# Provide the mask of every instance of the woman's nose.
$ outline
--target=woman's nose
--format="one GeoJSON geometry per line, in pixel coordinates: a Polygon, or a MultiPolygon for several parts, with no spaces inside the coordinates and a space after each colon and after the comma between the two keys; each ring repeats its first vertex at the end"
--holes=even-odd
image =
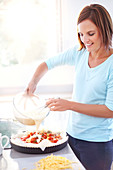
{"type": "Polygon", "coordinates": [[[89,40],[88,36],[86,35],[85,34],[82,38],[82,42],[85,43],[87,43],[89,40]]]}

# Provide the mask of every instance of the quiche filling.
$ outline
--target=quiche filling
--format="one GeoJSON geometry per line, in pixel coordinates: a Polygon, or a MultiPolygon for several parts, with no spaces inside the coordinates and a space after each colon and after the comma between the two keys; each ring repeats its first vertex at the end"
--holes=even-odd
{"type": "Polygon", "coordinates": [[[52,131],[42,131],[38,132],[34,131],[36,132],[30,132],[24,136],[20,137],[20,139],[26,143],[31,143],[38,144],[44,140],[45,139],[49,140],[51,143],[56,143],[63,138],[61,137],[60,132],[56,133],[54,133],[50,132],[52,131]]]}

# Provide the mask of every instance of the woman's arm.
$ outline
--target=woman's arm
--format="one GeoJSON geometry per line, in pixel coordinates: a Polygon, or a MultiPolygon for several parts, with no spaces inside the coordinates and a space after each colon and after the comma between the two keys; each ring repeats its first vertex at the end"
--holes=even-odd
{"type": "Polygon", "coordinates": [[[57,66],[69,64],[70,65],[74,65],[75,63],[75,59],[78,57],[74,57],[76,56],[74,55],[79,56],[79,54],[77,48],[78,47],[73,47],[75,48],[71,48],[66,51],[56,55],[57,56],[52,57],[47,60],[46,61],[46,62],[41,63],[36,70],[30,82],[29,83],[27,89],[26,87],[26,92],[30,95],[32,95],[36,89],[37,84],[39,81],[48,70],[53,68],[57,66]]]}
{"type": "Polygon", "coordinates": [[[48,70],[47,64],[44,62],[40,64],[36,70],[31,80],[28,85],[27,89],[26,90],[29,95],[32,95],[36,89],[37,84],[39,81],[45,74],[48,70]]]}
{"type": "Polygon", "coordinates": [[[77,103],[77,102],[65,100],[63,99],[49,99],[46,104],[48,105],[48,106],[51,110],[52,111],[61,111],[70,110],[78,112],[82,114],[83,114],[96,117],[112,118],[113,118],[113,111],[112,111],[109,109],[108,108],[106,105],[102,105],[88,104],[77,103]]]}

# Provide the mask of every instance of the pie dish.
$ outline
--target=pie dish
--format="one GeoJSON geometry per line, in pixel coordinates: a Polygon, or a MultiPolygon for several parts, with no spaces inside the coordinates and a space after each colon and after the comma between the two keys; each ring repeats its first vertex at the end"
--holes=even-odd
{"type": "Polygon", "coordinates": [[[49,153],[61,150],[62,149],[65,147],[66,147],[68,141],[68,137],[65,132],[57,132],[45,131],[43,130],[38,132],[32,131],[27,131],[21,132],[16,135],[11,136],[11,140],[10,141],[12,148],[19,152],[25,153],[29,153],[33,154],[37,153],[38,154],[42,154],[49,153]]]}

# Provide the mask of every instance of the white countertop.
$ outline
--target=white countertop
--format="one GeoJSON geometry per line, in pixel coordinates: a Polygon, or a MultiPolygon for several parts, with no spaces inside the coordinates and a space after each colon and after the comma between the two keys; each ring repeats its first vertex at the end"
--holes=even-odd
{"type": "MultiPolygon", "coordinates": [[[[2,152],[4,153],[0,156],[0,170],[30,170],[34,168],[34,163],[47,156],[51,154],[52,153],[48,154],[27,154],[18,152],[13,149],[6,149],[2,152]]],[[[66,147],[59,151],[55,152],[53,152],[53,155],[57,155],[65,157],[68,159],[76,162],[77,163],[73,164],[73,169],[76,170],[85,170],[85,169],[74,154],[69,145],[66,146],[66,147]]]]}

